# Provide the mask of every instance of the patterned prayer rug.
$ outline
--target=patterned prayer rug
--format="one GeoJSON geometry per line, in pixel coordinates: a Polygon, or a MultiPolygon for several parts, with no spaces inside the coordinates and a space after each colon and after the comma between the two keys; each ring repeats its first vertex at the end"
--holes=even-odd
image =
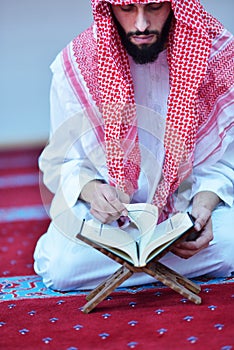
{"type": "Polygon", "coordinates": [[[132,288],[120,288],[114,292],[94,309],[90,314],[83,314],[81,308],[85,303],[85,297],[87,293],[83,291],[64,293],[52,291],[44,286],[40,278],[34,274],[32,254],[37,240],[46,230],[49,223],[49,219],[41,201],[38,180],[37,158],[40,153],[40,149],[25,150],[0,152],[0,349],[7,350],[27,349],[32,350],[42,349],[57,350],[122,349],[183,350],[191,349],[202,350],[229,350],[234,349],[234,333],[233,329],[234,321],[234,277],[212,280],[201,278],[196,280],[202,287],[201,297],[203,301],[201,305],[195,305],[160,283],[132,288]]]}

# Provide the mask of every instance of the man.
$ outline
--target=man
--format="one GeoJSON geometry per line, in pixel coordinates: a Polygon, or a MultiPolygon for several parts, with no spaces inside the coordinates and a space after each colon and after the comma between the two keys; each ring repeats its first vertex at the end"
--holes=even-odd
{"type": "MultiPolygon", "coordinates": [[[[72,237],[78,233],[83,219],[95,218],[103,223],[118,226],[127,225],[125,203],[150,202],[159,208],[161,221],[178,210],[190,210],[195,219],[195,227],[199,234],[198,239],[177,245],[172,252],[162,258],[162,262],[182,274],[191,277],[207,274],[211,276],[229,276],[234,269],[234,241],[233,228],[234,222],[233,191],[234,144],[233,139],[233,38],[220,23],[207,13],[197,0],[138,1],[92,0],[94,25],[76,38],[65,48],[52,65],[53,77],[51,92],[51,139],[40,158],[40,167],[44,174],[44,183],[55,194],[50,211],[52,221],[47,233],[40,238],[35,251],[35,271],[41,275],[46,286],[59,290],[83,289],[92,288],[117,269],[117,263],[72,237]]],[[[152,278],[144,274],[134,274],[124,285],[153,282],[152,278]]]]}

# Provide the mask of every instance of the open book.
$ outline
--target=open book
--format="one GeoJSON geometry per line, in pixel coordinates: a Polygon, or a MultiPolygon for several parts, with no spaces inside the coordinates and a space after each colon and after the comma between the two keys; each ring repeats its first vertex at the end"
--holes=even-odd
{"type": "Polygon", "coordinates": [[[139,203],[135,204],[126,204],[129,220],[128,224],[123,228],[115,227],[111,225],[103,224],[93,219],[84,222],[80,231],[76,237],[91,245],[93,241],[96,246],[104,248],[137,267],[143,267],[150,261],[157,256],[161,255],[169,250],[175,242],[183,238],[190,233],[194,225],[192,217],[187,213],[178,213],[165,221],[157,225],[158,217],[158,211],[157,207],[150,204],[139,203]]]}

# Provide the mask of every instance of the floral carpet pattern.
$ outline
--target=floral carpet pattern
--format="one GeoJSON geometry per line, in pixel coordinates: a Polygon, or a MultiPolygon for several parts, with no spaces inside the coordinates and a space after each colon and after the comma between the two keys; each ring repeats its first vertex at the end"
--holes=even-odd
{"type": "MultiPolygon", "coordinates": [[[[4,278],[0,278],[0,301],[12,300],[16,300],[24,298],[35,298],[58,297],[75,296],[82,295],[86,295],[89,293],[86,291],[79,291],[63,292],[55,291],[51,289],[45,287],[40,277],[35,275],[29,276],[20,276],[4,278]]],[[[159,282],[155,282],[154,284],[150,284],[142,286],[119,288],[116,290],[119,292],[124,292],[132,294],[135,294],[143,291],[150,290],[157,288],[159,289],[166,288],[164,285],[159,282]]],[[[207,293],[210,289],[209,286],[216,284],[222,284],[234,282],[234,276],[229,278],[223,278],[204,280],[206,279],[197,279],[193,281],[203,286],[203,291],[207,293]]]]}

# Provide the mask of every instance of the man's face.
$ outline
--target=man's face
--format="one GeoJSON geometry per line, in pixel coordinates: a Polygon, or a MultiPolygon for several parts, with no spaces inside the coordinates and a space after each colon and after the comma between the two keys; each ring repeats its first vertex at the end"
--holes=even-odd
{"type": "Polygon", "coordinates": [[[137,4],[123,5],[125,6],[117,5],[112,5],[112,9],[115,21],[122,41],[127,51],[133,58],[136,62],[142,64],[152,62],[157,59],[158,55],[164,48],[168,35],[171,19],[171,7],[169,2],[163,2],[161,3],[137,4]]]}

